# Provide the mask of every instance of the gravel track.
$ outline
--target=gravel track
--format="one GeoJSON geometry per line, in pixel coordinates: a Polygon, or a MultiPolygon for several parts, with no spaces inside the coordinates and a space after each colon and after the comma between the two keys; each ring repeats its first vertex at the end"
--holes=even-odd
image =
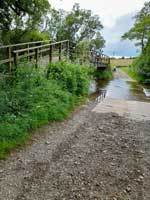
{"type": "Polygon", "coordinates": [[[0,161],[0,200],[150,200],[150,194],[150,121],[143,121],[139,122],[122,117],[114,113],[105,114],[92,112],[96,103],[90,102],[87,105],[81,106],[79,110],[72,114],[69,119],[60,123],[56,123],[48,125],[40,129],[30,142],[24,147],[11,154],[10,158],[6,161],[0,161]]]}

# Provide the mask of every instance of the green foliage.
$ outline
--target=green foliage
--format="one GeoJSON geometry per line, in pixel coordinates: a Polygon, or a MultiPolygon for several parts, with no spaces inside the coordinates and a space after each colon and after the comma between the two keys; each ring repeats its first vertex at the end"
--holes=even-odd
{"type": "MultiPolygon", "coordinates": [[[[40,33],[38,30],[31,30],[33,31],[28,31],[24,34],[23,35],[20,42],[24,42],[35,41],[45,41],[50,39],[50,38],[47,32],[40,33]]],[[[18,43],[19,39],[18,37],[17,41],[18,43]]]]}
{"type": "Polygon", "coordinates": [[[48,79],[46,79],[45,74],[39,70],[37,70],[30,66],[22,66],[18,68],[15,74],[12,79],[0,82],[0,149],[0,158],[4,158],[7,153],[13,148],[25,142],[30,136],[31,131],[48,122],[49,121],[61,120],[65,118],[73,108],[81,102],[84,98],[86,97],[82,96],[88,94],[89,84],[89,79],[91,72],[87,68],[74,65],[67,63],[57,63],[49,66],[48,79]]]}
{"type": "Polygon", "coordinates": [[[91,45],[90,43],[91,47],[93,47],[97,50],[101,50],[105,45],[105,41],[103,37],[101,36],[100,32],[97,32],[95,38],[91,40],[91,45]]]}
{"type": "Polygon", "coordinates": [[[104,46],[105,45],[105,41],[104,39],[99,32],[97,32],[93,39],[84,39],[77,44],[76,47],[75,51],[77,55],[76,55],[78,59],[82,60],[83,62],[83,63],[90,60],[89,53],[91,49],[92,51],[92,49],[96,51],[99,51],[100,52],[104,46]]]}
{"type": "Polygon", "coordinates": [[[136,80],[141,83],[146,84],[150,84],[150,45],[148,45],[146,49],[145,53],[142,53],[141,56],[140,56],[136,59],[135,60],[131,66],[123,68],[123,72],[124,71],[132,78],[136,80]]]}
{"type": "Polygon", "coordinates": [[[133,27],[126,33],[121,37],[124,39],[128,39],[136,41],[136,45],[139,46],[141,46],[142,50],[143,53],[148,42],[150,38],[150,2],[146,2],[144,6],[141,10],[135,17],[135,22],[133,27]]]}
{"type": "Polygon", "coordinates": [[[146,2],[144,6],[141,10],[135,17],[135,22],[133,28],[128,31],[130,32],[125,33],[123,37],[123,39],[137,40],[136,41],[136,45],[140,45],[142,50],[142,52],[140,56],[134,62],[132,68],[132,72],[130,69],[129,73],[134,76],[137,77],[138,81],[143,83],[146,84],[150,84],[150,1],[148,2],[146,2]]]}
{"type": "Polygon", "coordinates": [[[98,33],[103,27],[100,21],[99,16],[95,15],[92,15],[92,12],[89,10],[81,9],[79,5],[79,4],[76,3],[73,7],[73,8],[70,12],[66,12],[62,10],[57,11],[53,9],[53,10],[51,13],[51,17],[49,20],[48,27],[50,34],[52,29],[52,34],[55,38],[54,39],[58,40],[62,40],[67,39],[76,43],[78,43],[83,40],[86,39],[90,39],[94,37],[97,31],[98,33]]]}
{"type": "Polygon", "coordinates": [[[5,44],[12,44],[26,42],[51,39],[58,41],[67,39],[76,44],[78,44],[83,41],[87,40],[88,41],[93,41],[88,44],[88,48],[94,45],[97,48],[102,48],[104,45],[104,40],[100,33],[100,32],[103,27],[100,20],[98,15],[93,15],[91,10],[81,9],[78,3],[75,4],[70,12],[67,12],[63,10],[59,10],[51,9],[50,5],[48,0],[25,0],[27,1],[21,0],[17,1],[11,0],[1,0],[0,7],[0,43],[5,44]]]}
{"type": "Polygon", "coordinates": [[[110,70],[103,70],[105,71],[100,70],[95,72],[95,77],[100,80],[108,80],[112,79],[113,75],[112,71],[110,70]]]}
{"type": "MultiPolygon", "coordinates": [[[[21,0],[17,1],[11,0],[1,0],[0,7],[0,22],[1,42],[4,44],[16,43],[21,42],[21,38],[25,35],[28,35],[28,33],[39,29],[39,26],[42,21],[43,15],[47,15],[47,13],[50,9],[50,6],[48,0],[25,0],[27,1],[21,0]]],[[[41,32],[41,30],[40,30],[36,32],[41,32]]]]}
{"type": "Polygon", "coordinates": [[[135,80],[139,82],[143,82],[142,78],[138,75],[135,69],[136,68],[131,67],[133,66],[129,66],[127,67],[121,67],[121,71],[122,70],[127,74],[134,80],[135,80]]]}
{"type": "Polygon", "coordinates": [[[81,41],[77,44],[76,48],[78,52],[79,56],[84,54],[85,53],[90,51],[90,40],[87,40],[85,39],[81,41]]]}
{"type": "Polygon", "coordinates": [[[64,62],[57,62],[49,65],[48,72],[48,78],[56,80],[60,86],[64,89],[66,89],[71,93],[75,95],[87,95],[88,93],[90,81],[88,72],[90,71],[89,67],[82,67],[76,64],[72,64],[64,62]]]}
{"type": "Polygon", "coordinates": [[[139,81],[145,84],[150,84],[150,44],[148,44],[144,53],[142,53],[140,57],[135,60],[133,64],[133,68],[135,72],[138,76],[139,78],[140,76],[140,80],[139,81]]]}

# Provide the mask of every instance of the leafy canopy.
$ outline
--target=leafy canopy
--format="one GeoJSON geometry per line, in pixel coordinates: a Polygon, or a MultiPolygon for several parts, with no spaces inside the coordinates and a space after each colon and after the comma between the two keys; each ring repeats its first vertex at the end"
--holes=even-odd
{"type": "Polygon", "coordinates": [[[67,12],[62,10],[57,11],[53,9],[51,13],[51,17],[49,23],[49,30],[50,34],[52,31],[53,38],[54,36],[56,40],[61,40],[68,39],[77,43],[85,39],[92,39],[96,33],[97,32],[99,32],[103,27],[100,21],[99,16],[95,15],[92,15],[92,14],[91,10],[87,10],[83,9],[80,8],[79,4],[75,4],[72,9],[71,12],[67,12]]]}
{"type": "Polygon", "coordinates": [[[124,39],[135,40],[137,46],[141,46],[142,51],[143,53],[145,49],[147,44],[150,39],[150,1],[148,2],[146,2],[144,6],[141,10],[134,18],[135,18],[135,22],[133,27],[126,33],[121,37],[124,39]]]}
{"type": "Polygon", "coordinates": [[[40,23],[43,15],[46,15],[50,8],[50,5],[48,1],[49,0],[1,0],[0,5],[0,26],[1,40],[3,43],[20,42],[18,38],[22,38],[25,34],[29,34],[32,30],[37,30],[40,23]]]}

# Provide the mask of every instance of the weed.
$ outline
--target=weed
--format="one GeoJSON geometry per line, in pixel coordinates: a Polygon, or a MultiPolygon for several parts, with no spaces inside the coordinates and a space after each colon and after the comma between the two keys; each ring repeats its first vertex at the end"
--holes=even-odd
{"type": "Polygon", "coordinates": [[[0,149],[0,158],[5,158],[9,151],[25,142],[30,136],[32,131],[49,121],[63,120],[64,118],[68,116],[69,112],[84,99],[86,95],[88,95],[90,80],[90,72],[89,68],[79,66],[64,62],[59,63],[51,64],[48,66],[47,79],[46,78],[44,72],[41,71],[29,66],[24,66],[18,67],[16,72],[11,80],[4,81],[4,80],[0,82],[0,149]]]}

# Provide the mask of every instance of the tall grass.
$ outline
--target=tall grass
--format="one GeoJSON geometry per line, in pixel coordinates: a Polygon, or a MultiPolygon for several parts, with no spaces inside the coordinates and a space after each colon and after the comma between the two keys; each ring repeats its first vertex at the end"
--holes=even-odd
{"type": "Polygon", "coordinates": [[[139,82],[140,81],[138,75],[137,77],[137,73],[135,73],[135,72],[131,66],[127,66],[129,67],[122,67],[121,70],[122,70],[134,80],[137,80],[139,82]]]}
{"type": "Polygon", "coordinates": [[[31,136],[31,132],[49,121],[63,120],[64,118],[68,116],[69,112],[74,109],[75,106],[79,105],[82,100],[88,95],[90,80],[90,71],[88,67],[82,67],[74,65],[69,63],[64,62],[58,63],[53,64],[49,65],[46,74],[43,72],[27,66],[22,66],[18,68],[15,74],[11,80],[4,80],[0,82],[0,145],[0,158],[5,158],[9,151],[25,142],[31,136]]]}
{"type": "Polygon", "coordinates": [[[147,44],[147,45],[143,53],[136,59],[134,61],[131,67],[124,69],[129,75],[130,76],[134,79],[143,84],[145,84],[150,85],[150,44],[147,44]]]}
{"type": "Polygon", "coordinates": [[[102,71],[103,70],[97,71],[95,71],[95,77],[100,80],[109,80],[113,78],[113,73],[111,69],[110,70],[106,70],[102,71]]]}

